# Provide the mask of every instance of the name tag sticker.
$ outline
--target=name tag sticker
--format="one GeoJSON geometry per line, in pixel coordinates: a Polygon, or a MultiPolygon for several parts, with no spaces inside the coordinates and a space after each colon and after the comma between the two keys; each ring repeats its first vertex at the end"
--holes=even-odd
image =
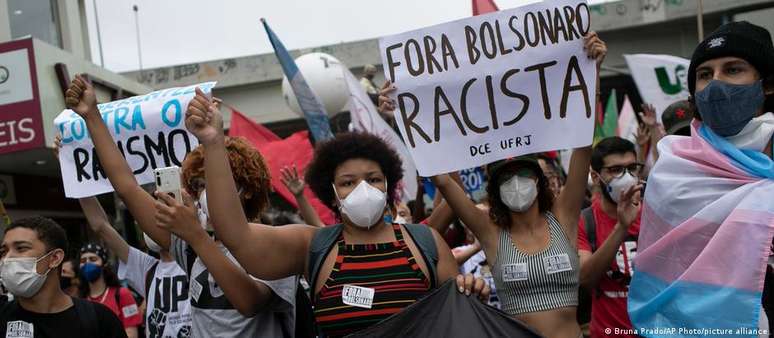
{"type": "Polygon", "coordinates": [[[369,309],[371,309],[375,293],[375,289],[371,288],[362,287],[351,285],[344,285],[342,292],[342,302],[347,305],[369,309]]]}
{"type": "Polygon", "coordinates": [[[129,317],[139,314],[138,307],[136,304],[131,304],[133,305],[126,306],[122,308],[123,316],[125,317],[129,317]]]}
{"type": "Polygon", "coordinates": [[[502,265],[503,269],[502,273],[503,277],[503,281],[507,282],[516,281],[523,281],[529,279],[529,274],[527,266],[527,263],[517,263],[513,264],[502,265]]]}
{"type": "Polygon", "coordinates": [[[543,260],[546,274],[552,274],[572,270],[572,268],[568,254],[567,253],[557,255],[544,257],[543,260]]]}
{"type": "Polygon", "coordinates": [[[20,320],[15,321],[11,321],[7,322],[6,331],[6,338],[34,338],[34,327],[32,323],[25,322],[20,320]]]}
{"type": "Polygon", "coordinates": [[[190,294],[191,298],[198,302],[198,301],[203,289],[200,283],[194,279],[191,279],[190,284],[190,294]]]}

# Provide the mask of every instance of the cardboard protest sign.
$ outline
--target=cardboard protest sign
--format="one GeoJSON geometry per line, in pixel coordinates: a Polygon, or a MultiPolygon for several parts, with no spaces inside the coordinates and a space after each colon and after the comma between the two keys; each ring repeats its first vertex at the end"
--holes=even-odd
{"type": "Polygon", "coordinates": [[[543,151],[590,145],[592,140],[596,89],[596,66],[583,49],[583,36],[590,30],[590,14],[586,1],[550,1],[469,18],[383,38],[379,42],[386,78],[395,83],[396,121],[420,174],[429,176],[478,166],[504,158],[543,151]]]}
{"type": "MultiPolygon", "coordinates": [[[[191,86],[160,90],[144,95],[136,96],[98,105],[102,118],[118,147],[126,159],[139,184],[153,183],[154,177],[153,170],[160,167],[181,166],[186,154],[195,148],[198,144],[196,137],[189,133],[184,125],[185,113],[189,102],[195,95],[194,91],[197,86],[205,93],[210,93],[216,82],[209,82],[191,86]]],[[[72,198],[81,198],[114,191],[98,160],[97,154],[83,119],[73,111],[67,108],[55,118],[54,123],[62,138],[62,146],[59,152],[60,167],[66,196],[72,198]]]]}

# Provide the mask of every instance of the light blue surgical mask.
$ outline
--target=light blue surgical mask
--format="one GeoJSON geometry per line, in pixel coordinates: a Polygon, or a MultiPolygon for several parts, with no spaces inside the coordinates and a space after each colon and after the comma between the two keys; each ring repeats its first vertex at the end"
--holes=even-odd
{"type": "Polygon", "coordinates": [[[748,85],[736,85],[713,79],[704,89],[695,94],[695,103],[704,124],[717,134],[724,137],[736,135],[753,119],[765,100],[762,81],[757,81],[748,85]]]}

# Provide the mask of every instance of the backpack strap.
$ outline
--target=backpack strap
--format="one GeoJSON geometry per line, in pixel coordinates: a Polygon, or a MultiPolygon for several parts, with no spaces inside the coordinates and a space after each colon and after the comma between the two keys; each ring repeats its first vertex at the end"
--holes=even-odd
{"type": "Polygon", "coordinates": [[[307,281],[310,285],[311,294],[313,294],[316,288],[316,284],[320,270],[325,258],[331,250],[336,242],[343,228],[343,224],[338,224],[320,228],[316,231],[311,241],[308,259],[308,272],[309,280],[307,281]]]}
{"type": "Polygon", "coordinates": [[[592,207],[587,207],[581,211],[581,215],[584,222],[587,239],[590,245],[592,253],[596,251],[597,247],[596,240],[596,224],[595,219],[593,213],[592,207]]]}
{"type": "Polygon", "coordinates": [[[82,325],[85,331],[89,333],[88,336],[95,337],[99,336],[98,324],[98,320],[95,308],[96,304],[92,302],[71,297],[75,309],[81,325],[82,325]]]}
{"type": "MultiPolygon", "coordinates": [[[[308,282],[313,293],[316,288],[316,284],[322,263],[335,244],[343,228],[342,224],[319,228],[311,240],[308,261],[308,272],[309,278],[308,282]]],[[[438,252],[434,237],[431,230],[425,225],[417,224],[405,224],[404,226],[408,233],[419,249],[429,271],[430,277],[431,287],[435,288],[437,284],[437,274],[438,252]]]]}
{"type": "Polygon", "coordinates": [[[156,261],[146,273],[145,280],[145,289],[146,297],[151,294],[150,291],[151,284],[155,275],[155,272],[157,268],[159,261],[156,261]]]}
{"type": "Polygon", "coordinates": [[[438,252],[434,237],[432,232],[428,226],[420,224],[403,224],[412,239],[419,249],[423,259],[424,260],[429,271],[430,276],[431,288],[434,289],[437,285],[437,264],[439,259],[438,252]]]}

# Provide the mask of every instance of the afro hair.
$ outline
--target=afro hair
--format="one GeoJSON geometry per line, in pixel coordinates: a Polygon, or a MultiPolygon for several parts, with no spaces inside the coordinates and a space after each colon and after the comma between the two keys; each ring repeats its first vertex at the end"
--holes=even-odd
{"type": "MultiPolygon", "coordinates": [[[[226,149],[234,180],[238,188],[241,188],[244,197],[243,204],[245,214],[248,220],[254,221],[259,217],[261,212],[268,206],[269,202],[268,194],[271,188],[270,181],[270,172],[261,154],[246,140],[240,137],[227,137],[225,141],[226,149]]],[[[205,174],[204,169],[204,151],[201,145],[187,155],[183,163],[182,173],[184,187],[193,196],[197,196],[204,187],[205,174]]]]}
{"type": "Polygon", "coordinates": [[[323,203],[338,214],[338,210],[335,206],[336,198],[333,188],[333,183],[336,169],[347,160],[356,159],[362,159],[374,161],[378,164],[386,178],[388,190],[388,205],[392,205],[396,199],[397,183],[403,178],[402,162],[397,152],[379,137],[371,134],[359,132],[353,132],[339,134],[333,139],[319,143],[316,147],[313,159],[307,168],[305,174],[305,180],[312,190],[323,203]]]}

